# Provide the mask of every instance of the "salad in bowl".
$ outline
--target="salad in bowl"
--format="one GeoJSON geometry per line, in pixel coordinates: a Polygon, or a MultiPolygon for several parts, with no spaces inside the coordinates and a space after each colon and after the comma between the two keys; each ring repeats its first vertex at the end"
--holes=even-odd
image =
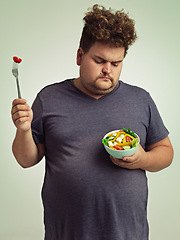
{"type": "Polygon", "coordinates": [[[128,129],[123,128],[122,130],[115,130],[108,133],[103,137],[102,142],[103,143],[106,150],[109,154],[115,158],[119,158],[121,159],[125,156],[130,156],[134,154],[138,147],[140,140],[139,136],[128,128],[128,129]]]}

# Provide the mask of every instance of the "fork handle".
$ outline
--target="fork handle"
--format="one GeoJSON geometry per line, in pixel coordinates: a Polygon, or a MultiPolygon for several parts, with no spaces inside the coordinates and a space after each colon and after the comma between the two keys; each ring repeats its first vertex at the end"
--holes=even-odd
{"type": "Polygon", "coordinates": [[[21,98],[21,94],[20,89],[18,77],[16,79],[17,88],[18,94],[18,98],[21,98]]]}

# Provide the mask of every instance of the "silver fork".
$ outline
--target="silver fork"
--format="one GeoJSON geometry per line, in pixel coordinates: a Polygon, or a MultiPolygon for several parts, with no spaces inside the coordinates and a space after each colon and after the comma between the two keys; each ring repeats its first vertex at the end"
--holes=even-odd
{"type": "Polygon", "coordinates": [[[13,62],[12,73],[16,79],[16,82],[18,94],[18,98],[21,98],[21,93],[19,84],[18,75],[18,63],[13,62]]]}

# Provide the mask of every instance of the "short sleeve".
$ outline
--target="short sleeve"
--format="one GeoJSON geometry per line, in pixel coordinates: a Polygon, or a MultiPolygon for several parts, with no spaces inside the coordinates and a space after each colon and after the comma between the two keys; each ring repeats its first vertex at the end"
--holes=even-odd
{"type": "Polygon", "coordinates": [[[149,96],[149,116],[150,116],[149,120],[149,124],[147,134],[146,142],[146,146],[151,145],[158,142],[162,140],[166,137],[168,136],[169,132],[165,126],[158,110],[156,105],[150,95],[149,96]]]}
{"type": "Polygon", "coordinates": [[[43,119],[43,109],[41,101],[39,97],[40,96],[37,96],[33,103],[32,107],[33,113],[33,117],[32,126],[31,124],[33,138],[36,144],[44,144],[44,136],[43,119]]]}

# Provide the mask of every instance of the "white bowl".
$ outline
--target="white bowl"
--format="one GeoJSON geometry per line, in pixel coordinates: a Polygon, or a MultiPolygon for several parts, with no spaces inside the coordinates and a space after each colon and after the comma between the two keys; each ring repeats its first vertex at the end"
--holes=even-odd
{"type": "MultiPolygon", "coordinates": [[[[134,154],[136,151],[139,145],[140,141],[140,140],[139,136],[135,133],[136,137],[139,139],[138,144],[137,146],[127,150],[115,150],[110,148],[104,144],[103,144],[106,150],[112,157],[121,159],[126,156],[130,156],[134,154]]],[[[109,134],[114,133],[121,130],[121,131],[124,131],[120,129],[120,130],[115,130],[108,133],[103,137],[103,139],[107,137],[109,134]]]]}

